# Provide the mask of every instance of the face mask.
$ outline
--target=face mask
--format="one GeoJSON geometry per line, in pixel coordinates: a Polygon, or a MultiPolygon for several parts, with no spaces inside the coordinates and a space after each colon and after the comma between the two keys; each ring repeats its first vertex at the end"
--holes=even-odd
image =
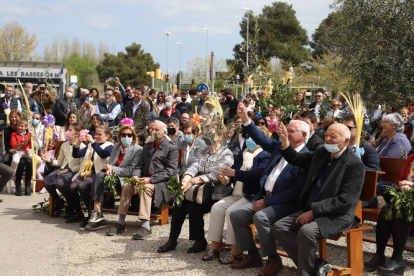
{"type": "Polygon", "coordinates": [[[167,108],[171,108],[171,106],[172,106],[170,102],[166,102],[165,104],[167,108]]]}
{"type": "Polygon", "coordinates": [[[203,139],[207,146],[211,146],[213,144],[211,139],[205,136],[204,135],[203,139]]]}
{"type": "Polygon", "coordinates": [[[71,92],[66,92],[66,97],[68,98],[72,98],[73,97],[73,93],[71,92]]]}
{"type": "Polygon", "coordinates": [[[153,140],[154,141],[156,142],[162,139],[163,135],[163,134],[158,133],[154,132],[152,132],[151,136],[153,140]]]}
{"type": "Polygon", "coordinates": [[[37,125],[39,124],[40,120],[33,118],[32,120],[32,124],[36,126],[37,125]]]}
{"type": "Polygon", "coordinates": [[[55,122],[51,122],[50,125],[51,126],[53,127],[55,124],[55,122]]]}
{"type": "Polygon", "coordinates": [[[66,131],[65,134],[66,139],[68,139],[68,140],[73,138],[73,132],[71,131],[66,131]]]}
{"type": "Polygon", "coordinates": [[[185,134],[184,139],[187,143],[191,143],[193,140],[193,136],[191,135],[186,135],[185,134]]]}
{"type": "Polygon", "coordinates": [[[181,101],[181,97],[177,97],[174,99],[178,102],[181,101]]]}
{"type": "Polygon", "coordinates": [[[170,135],[174,135],[176,132],[176,128],[167,128],[167,133],[170,135]]]}
{"type": "Polygon", "coordinates": [[[186,102],[187,100],[187,98],[181,98],[182,103],[183,102],[186,102]]]}
{"type": "Polygon", "coordinates": [[[12,94],[6,94],[6,98],[10,99],[12,96],[12,94]]]}
{"type": "Polygon", "coordinates": [[[326,144],[325,142],[325,146],[324,144],[326,150],[331,153],[337,152],[341,149],[338,146],[338,144],[326,144]]]}
{"type": "Polygon", "coordinates": [[[21,97],[17,95],[16,95],[12,96],[17,99],[21,97]]]}
{"type": "Polygon", "coordinates": [[[121,139],[121,143],[126,147],[127,147],[132,144],[132,142],[133,138],[131,137],[122,137],[121,139]]]}
{"type": "Polygon", "coordinates": [[[255,142],[250,138],[249,137],[246,141],[246,145],[249,150],[253,150],[256,149],[256,145],[257,146],[255,142]]]}

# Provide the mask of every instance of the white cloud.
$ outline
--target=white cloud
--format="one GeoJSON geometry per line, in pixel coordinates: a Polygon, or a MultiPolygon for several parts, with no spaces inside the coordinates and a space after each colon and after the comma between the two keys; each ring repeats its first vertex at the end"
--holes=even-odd
{"type": "Polygon", "coordinates": [[[111,28],[112,24],[111,25],[112,20],[110,16],[106,14],[91,14],[93,15],[89,15],[85,16],[85,21],[88,27],[100,29],[107,29],[111,28]]]}

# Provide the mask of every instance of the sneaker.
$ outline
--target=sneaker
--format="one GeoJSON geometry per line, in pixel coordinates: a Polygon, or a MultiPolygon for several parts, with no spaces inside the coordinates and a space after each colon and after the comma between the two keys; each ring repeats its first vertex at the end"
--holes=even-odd
{"type": "Polygon", "coordinates": [[[106,226],[106,225],[105,221],[102,221],[98,222],[94,224],[88,224],[85,228],[85,230],[92,231],[93,231],[107,227],[106,226]]]}
{"type": "Polygon", "coordinates": [[[85,216],[84,216],[83,212],[81,212],[76,214],[75,214],[71,216],[67,219],[66,218],[65,223],[74,223],[84,220],[85,216]]]}
{"type": "Polygon", "coordinates": [[[108,231],[106,232],[107,236],[113,236],[122,234],[126,232],[126,230],[125,225],[119,224],[121,223],[117,223],[108,231]]]}
{"type": "Polygon", "coordinates": [[[100,222],[104,220],[104,216],[103,216],[102,212],[95,212],[93,213],[92,213],[91,217],[88,222],[90,224],[94,224],[100,222]]]}
{"type": "Polygon", "coordinates": [[[37,193],[41,194],[45,194],[47,191],[44,187],[37,193]]]}
{"type": "Polygon", "coordinates": [[[88,224],[88,222],[90,218],[91,217],[86,217],[88,218],[84,218],[80,224],[80,228],[78,229],[82,230],[85,230],[85,228],[88,224]]]}
{"type": "Polygon", "coordinates": [[[152,234],[152,230],[149,230],[145,228],[141,227],[140,227],[137,232],[137,233],[133,235],[132,239],[135,240],[144,240],[148,238],[152,234]]]}

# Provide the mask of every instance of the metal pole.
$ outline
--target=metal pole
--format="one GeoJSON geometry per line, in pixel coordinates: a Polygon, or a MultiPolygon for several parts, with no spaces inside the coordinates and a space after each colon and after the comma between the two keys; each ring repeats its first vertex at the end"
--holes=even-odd
{"type": "Polygon", "coordinates": [[[179,61],[179,81],[178,88],[180,91],[181,87],[182,80],[181,67],[181,44],[182,44],[181,42],[177,42],[177,44],[178,44],[180,48],[179,61]]]}
{"type": "MultiPolygon", "coordinates": [[[[169,43],[168,39],[170,34],[171,36],[171,33],[169,32],[165,32],[167,33],[163,33],[167,36],[167,70],[166,74],[170,74],[168,73],[169,69],[169,52],[168,54],[169,50],[168,52],[169,48],[169,43]]],[[[168,94],[168,83],[167,85],[166,91],[168,94]]]]}
{"type": "Polygon", "coordinates": [[[211,89],[213,93],[215,91],[214,86],[214,52],[212,52],[211,55],[211,86],[212,88],[211,89]]]}
{"type": "Polygon", "coordinates": [[[248,56],[249,58],[249,51],[248,53],[249,47],[249,19],[250,11],[249,9],[247,16],[247,29],[246,46],[246,63],[247,71],[248,73],[249,65],[249,61],[248,56]]]}
{"type": "Polygon", "coordinates": [[[209,58],[208,51],[208,33],[209,29],[207,28],[203,28],[203,30],[205,30],[207,35],[206,44],[206,83],[208,86],[208,67],[209,61],[208,56],[209,58]]]}
{"type": "Polygon", "coordinates": [[[154,89],[155,85],[155,81],[153,76],[151,79],[151,89],[154,89]]]}

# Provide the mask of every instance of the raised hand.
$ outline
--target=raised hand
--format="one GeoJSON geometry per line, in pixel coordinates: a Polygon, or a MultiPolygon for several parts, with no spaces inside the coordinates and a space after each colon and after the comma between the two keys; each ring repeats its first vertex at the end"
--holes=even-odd
{"type": "Polygon", "coordinates": [[[285,148],[289,146],[288,133],[286,128],[282,122],[279,122],[279,125],[277,129],[277,133],[279,136],[282,143],[282,148],[285,148]]]}
{"type": "Polygon", "coordinates": [[[240,101],[238,105],[237,112],[238,116],[240,117],[243,123],[244,123],[248,122],[249,118],[247,113],[247,109],[245,105],[241,102],[240,101]]]}

